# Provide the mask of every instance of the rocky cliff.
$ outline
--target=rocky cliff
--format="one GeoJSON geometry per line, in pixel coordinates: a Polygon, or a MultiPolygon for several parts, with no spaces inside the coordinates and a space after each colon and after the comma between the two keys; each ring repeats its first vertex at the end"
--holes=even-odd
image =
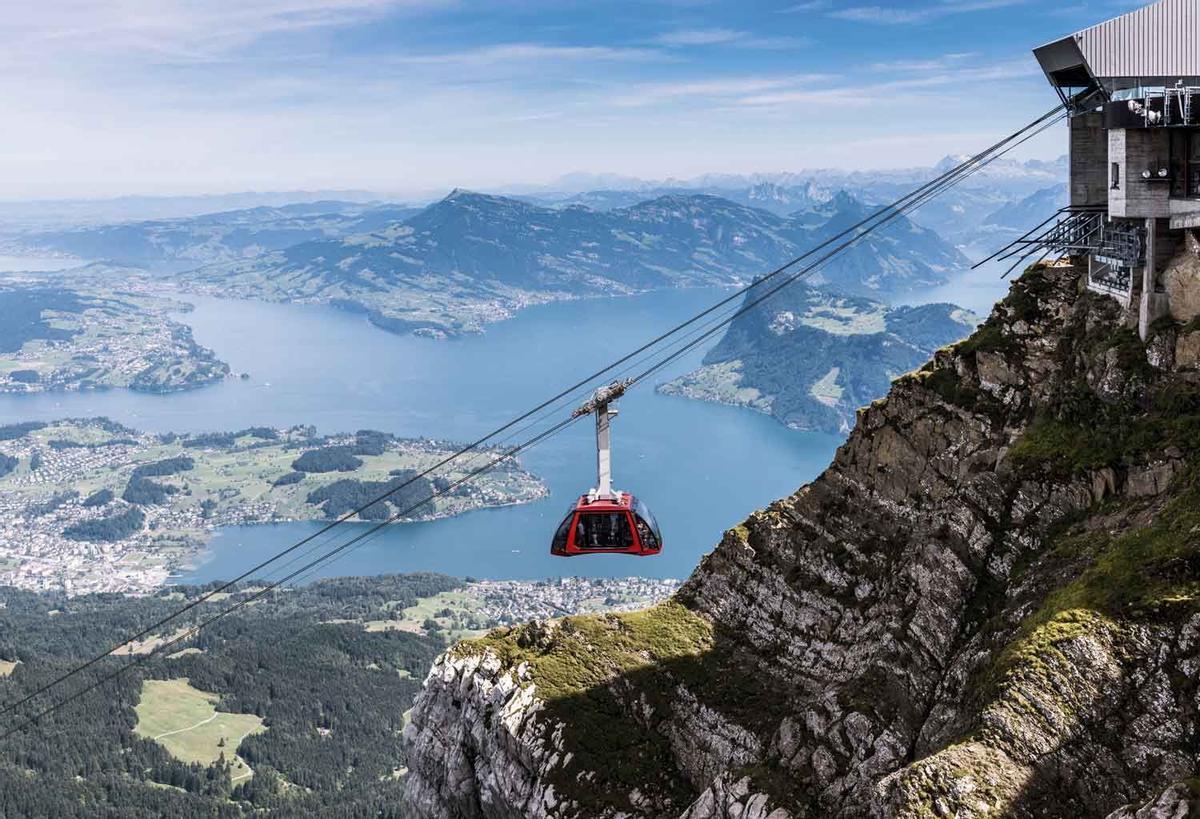
{"type": "Polygon", "coordinates": [[[895,383],[889,396],[861,412],[856,429],[822,477],[730,530],[672,602],[638,614],[533,623],[459,645],[435,663],[407,728],[409,812],[430,819],[546,817],[651,817],[771,819],[794,817],[1184,817],[1196,801],[1200,651],[1200,375],[1185,355],[1199,329],[1161,322],[1147,345],[1138,340],[1116,302],[1081,290],[1079,270],[1065,265],[1029,270],[976,334],[895,383]]]}

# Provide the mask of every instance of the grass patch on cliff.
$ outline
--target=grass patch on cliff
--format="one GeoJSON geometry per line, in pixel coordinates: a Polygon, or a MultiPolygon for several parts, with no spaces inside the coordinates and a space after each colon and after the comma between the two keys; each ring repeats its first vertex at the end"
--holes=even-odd
{"type": "Polygon", "coordinates": [[[1200,491],[1193,485],[1166,506],[1149,526],[1114,537],[1103,533],[1080,535],[1065,539],[1058,547],[1093,556],[1091,564],[1079,578],[1049,596],[1045,604],[1056,610],[1087,609],[1115,618],[1136,618],[1170,616],[1181,607],[1189,613],[1200,606],[1200,491]]]}
{"type": "Polygon", "coordinates": [[[1082,352],[1088,362],[1104,362],[1104,378],[1120,378],[1121,389],[1103,400],[1080,372],[1063,387],[1053,401],[1041,411],[1010,450],[1009,460],[1017,470],[1038,470],[1054,478],[1065,479],[1106,467],[1120,467],[1140,458],[1173,448],[1185,455],[1200,453],[1200,386],[1156,373],[1148,362],[1146,347],[1134,331],[1124,327],[1110,328],[1076,328],[1075,336],[1065,335],[1060,352],[1065,364],[1082,352]]]}
{"type": "Polygon", "coordinates": [[[937,394],[948,403],[965,408],[973,409],[980,400],[980,395],[979,391],[965,384],[953,370],[945,368],[939,368],[919,372],[918,382],[937,394]]]}
{"type": "Polygon", "coordinates": [[[994,317],[990,317],[970,336],[955,346],[953,350],[962,355],[971,355],[983,352],[1007,352],[1016,348],[1015,340],[1005,334],[1000,322],[994,317]]]}
{"type": "Polygon", "coordinates": [[[1141,411],[1125,405],[1106,405],[1093,395],[1082,391],[1063,404],[1061,417],[1042,415],[1029,426],[1010,450],[1008,456],[1010,463],[1019,470],[1042,470],[1054,477],[1067,478],[1105,467],[1121,465],[1140,455],[1158,453],[1173,447],[1185,455],[1200,452],[1200,388],[1189,384],[1168,382],[1151,392],[1148,409],[1141,411]]]}
{"type": "Polygon", "coordinates": [[[1185,480],[1188,487],[1162,509],[1149,526],[1114,536],[1103,532],[1064,536],[1055,546],[1055,555],[1075,561],[1084,560],[1088,565],[1075,579],[1049,594],[1035,613],[1025,620],[1015,638],[998,657],[993,673],[994,682],[1010,682],[1030,673],[1045,673],[1047,658],[1056,652],[1059,644],[1131,621],[1176,621],[1200,611],[1200,491],[1195,484],[1195,470],[1185,480]]]}
{"type": "Polygon", "coordinates": [[[529,626],[498,629],[479,639],[462,643],[453,650],[457,653],[475,654],[480,649],[491,649],[510,668],[527,661],[540,696],[547,701],[579,695],[607,682],[618,675],[684,658],[694,658],[713,648],[713,630],[709,622],[676,602],[668,602],[644,611],[608,616],[575,616],[563,618],[545,639],[539,638],[529,626]]]}
{"type": "Polygon", "coordinates": [[[1043,304],[1053,296],[1059,284],[1054,277],[1048,275],[1045,266],[1035,265],[1026,270],[1013,284],[1005,298],[1001,300],[993,314],[970,336],[953,347],[956,353],[966,356],[989,352],[1008,353],[1017,351],[1020,345],[1018,339],[1005,331],[1005,322],[1020,322],[1030,323],[1041,318],[1043,304]]]}
{"type": "Polygon", "coordinates": [[[458,655],[474,655],[485,649],[494,652],[509,669],[528,662],[529,675],[543,702],[547,738],[557,725],[562,725],[562,745],[572,758],[552,768],[547,778],[561,797],[576,802],[584,812],[613,806],[634,811],[631,794],[636,791],[665,801],[657,808],[678,813],[695,797],[676,768],[675,755],[666,727],[679,700],[681,684],[701,702],[744,727],[777,725],[776,713],[785,702],[751,671],[747,662],[731,654],[730,641],[718,639],[710,622],[673,600],[642,612],[616,615],[566,617],[548,630],[537,624],[501,629],[452,649],[458,655]]]}
{"type": "Polygon", "coordinates": [[[1027,269],[1014,283],[1009,293],[1000,303],[1001,307],[1005,308],[1012,319],[1027,322],[1032,322],[1042,317],[1042,307],[1055,292],[1059,285],[1055,277],[1047,274],[1048,266],[1041,264],[1035,264],[1027,269]]]}

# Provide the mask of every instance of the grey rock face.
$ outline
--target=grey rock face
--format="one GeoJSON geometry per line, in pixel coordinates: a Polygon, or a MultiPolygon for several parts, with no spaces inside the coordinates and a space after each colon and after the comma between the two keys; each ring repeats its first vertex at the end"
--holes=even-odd
{"type": "Polygon", "coordinates": [[[1113,812],[1107,819],[1187,819],[1195,814],[1197,795],[1191,786],[1180,784],[1166,789],[1149,802],[1140,806],[1127,806],[1113,812]]]}
{"type": "Polygon", "coordinates": [[[1080,291],[1078,270],[1062,265],[1028,272],[975,336],[894,385],[888,398],[861,411],[854,432],[822,477],[730,530],[678,594],[678,603],[712,631],[701,649],[660,659],[673,634],[606,620],[563,626],[586,636],[567,638],[540,625],[457,649],[432,670],[409,729],[410,806],[419,817],[652,817],[770,819],[818,817],[1170,816],[1191,797],[1172,785],[1195,774],[1200,706],[1200,619],[1194,599],[1200,563],[1200,520],[1191,508],[1196,443],[1165,435],[1197,413],[1190,374],[1154,370],[1141,343],[1130,341],[1116,302],[1080,291]],[[558,694],[564,678],[604,667],[566,707],[558,694]],[[622,780],[621,760],[655,760],[622,780]],[[624,756],[597,750],[611,737],[622,737],[624,756]],[[613,661],[609,633],[620,635],[621,662],[613,661]],[[1152,408],[1169,393],[1171,411],[1159,417],[1152,408]]]}

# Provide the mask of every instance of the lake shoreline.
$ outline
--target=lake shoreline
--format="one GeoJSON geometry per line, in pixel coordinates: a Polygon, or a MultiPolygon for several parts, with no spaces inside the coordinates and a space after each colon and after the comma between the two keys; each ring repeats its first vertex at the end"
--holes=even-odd
{"type": "MultiPolygon", "coordinates": [[[[323,433],[374,428],[404,438],[466,442],[481,437],[565,386],[571,373],[598,368],[621,352],[641,346],[662,326],[683,320],[730,294],[728,288],[698,288],[609,299],[582,299],[530,307],[484,334],[441,342],[379,331],[363,317],[327,307],[196,297],[186,319],[199,343],[211,349],[236,372],[251,372],[249,380],[229,379],[186,393],[151,395],[124,391],[0,396],[0,422],[105,416],[150,433],[199,433],[221,428],[312,426],[323,433]]],[[[843,437],[792,431],[766,415],[669,397],[641,388],[621,399],[622,414],[614,427],[614,472],[618,487],[634,491],[651,505],[666,531],[667,549],[655,559],[596,557],[564,562],[549,555],[548,540],[569,500],[594,484],[594,431],[580,423],[521,455],[524,467],[544,481],[547,494],[530,503],[392,527],[321,576],[426,571],[502,579],[523,579],[563,575],[685,577],[718,541],[722,532],[771,500],[789,495],[826,466],[843,437]]],[[[225,581],[312,532],[313,521],[223,527],[205,536],[208,544],[172,582],[225,581]]],[[[660,373],[664,381],[695,368],[705,351],[699,348],[660,373]]]]}

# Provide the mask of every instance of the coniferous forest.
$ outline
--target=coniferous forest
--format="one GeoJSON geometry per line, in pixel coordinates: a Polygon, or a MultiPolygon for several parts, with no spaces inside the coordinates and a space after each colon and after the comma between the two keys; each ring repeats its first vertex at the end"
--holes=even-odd
{"type": "MultiPolygon", "coordinates": [[[[440,638],[400,631],[367,631],[361,621],[392,617],[396,608],[414,604],[418,598],[457,588],[462,582],[437,574],[333,579],[297,589],[276,591],[205,628],[195,639],[170,646],[122,675],[0,742],[0,817],[243,816],[398,816],[403,762],[401,746],[404,717],[431,662],[445,646],[440,638]],[[134,733],[143,680],[185,679],[195,688],[218,695],[217,711],[260,716],[266,730],[244,738],[238,746],[221,749],[227,758],[209,766],[179,762],[158,743],[134,733]],[[236,752],[255,773],[232,783],[228,760],[236,752]]],[[[0,677],[0,700],[7,705],[212,588],[175,587],[143,599],[101,594],[71,598],[0,588],[0,659],[17,663],[9,677],[0,677]]],[[[76,692],[139,657],[124,650],[67,681],[57,696],[76,692]]],[[[255,593],[253,584],[233,596],[197,606],[187,616],[192,623],[255,593]]],[[[2,719],[3,732],[23,724],[52,701],[42,697],[2,719]]],[[[170,637],[179,626],[173,625],[162,632],[170,637]]]]}

